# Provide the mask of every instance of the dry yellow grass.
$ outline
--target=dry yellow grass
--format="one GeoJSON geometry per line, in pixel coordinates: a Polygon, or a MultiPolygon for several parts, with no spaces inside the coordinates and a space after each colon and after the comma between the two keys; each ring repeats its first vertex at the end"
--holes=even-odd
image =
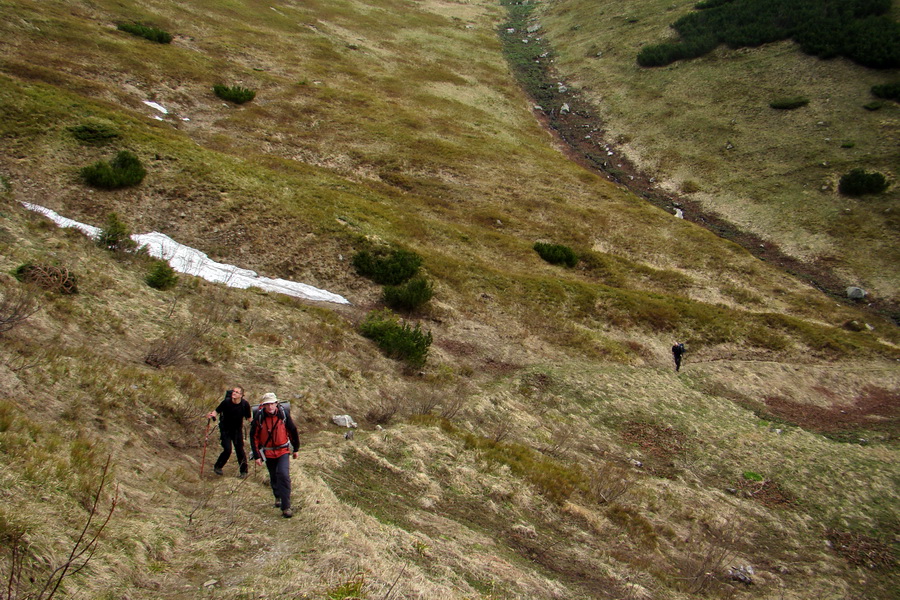
{"type": "MultiPolygon", "coordinates": [[[[285,3],[265,8],[241,3],[75,2],[62,6],[22,0],[0,7],[3,85],[0,89],[0,271],[7,274],[29,259],[67,266],[79,276],[79,295],[43,297],[43,310],[2,337],[0,366],[0,537],[25,531],[39,581],[67,553],[87,516],[85,504],[105,455],[112,455],[120,502],[87,569],[65,580],[65,595],[99,598],[380,598],[694,598],[700,586],[708,597],[800,598],[842,592],[887,599],[897,578],[888,566],[856,567],[824,544],[826,527],[870,536],[886,546],[895,530],[896,414],[869,414],[847,425],[868,444],[803,423],[778,422],[791,407],[835,411],[858,402],[897,398],[895,326],[870,318],[875,331],[849,332],[839,326],[865,314],[835,302],[697,227],[670,217],[565,160],[509,77],[494,34],[500,8],[489,3],[285,3]],[[183,278],[176,289],[162,293],[144,285],[145,262],[108,255],[74,232],[57,229],[18,204],[31,201],[93,225],[114,209],[137,231],[159,230],[238,266],[310,283],[350,297],[352,306],[316,305],[254,290],[235,290],[183,278]],[[269,390],[290,401],[304,441],[293,470],[297,516],[285,521],[273,507],[262,469],[240,481],[233,458],[222,479],[210,474],[218,443],[213,429],[202,479],[199,474],[206,414],[233,384],[243,385],[253,401],[269,390]],[[438,296],[416,320],[436,336],[426,368],[410,373],[355,330],[381,292],[348,265],[362,238],[409,247],[422,255],[438,296]],[[89,117],[111,123],[148,166],[149,178],[138,189],[107,193],[89,190],[78,181],[76,167],[112,152],[78,145],[65,128],[89,117]],[[184,327],[216,306],[225,314],[185,360],[158,370],[144,364],[148,342],[184,327]],[[572,271],[545,264],[531,249],[541,239],[602,253],[572,271]],[[113,31],[115,19],[149,19],[177,35],[169,48],[113,31]],[[219,77],[258,88],[257,99],[243,108],[223,107],[209,89],[219,77]],[[720,568],[707,580],[708,559],[721,551],[756,570],[756,587],[743,589],[720,568]],[[668,348],[676,336],[694,336],[682,375],[673,374],[668,348]],[[379,431],[366,415],[393,401],[401,412],[379,431]],[[604,503],[593,490],[620,478],[629,484],[621,496],[604,503]],[[362,425],[351,441],[329,419],[349,413],[362,425]],[[147,98],[174,109],[161,123],[141,101],[147,98]],[[749,471],[763,475],[772,488],[743,487],[749,471]],[[672,255],[675,239],[692,251],[672,255]]],[[[3,295],[20,285],[6,275],[0,281],[3,295]]],[[[9,554],[1,554],[0,573],[9,572],[9,554]]]]}

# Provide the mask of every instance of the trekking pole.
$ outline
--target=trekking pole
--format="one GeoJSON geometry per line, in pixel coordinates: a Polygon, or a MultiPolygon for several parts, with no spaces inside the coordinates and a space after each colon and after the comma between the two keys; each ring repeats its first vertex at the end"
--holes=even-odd
{"type": "Polygon", "coordinates": [[[211,425],[213,419],[208,417],[207,424],[204,439],[204,443],[201,461],[200,473],[200,477],[202,477],[205,463],[205,458],[208,442],[209,433],[211,425]]]}

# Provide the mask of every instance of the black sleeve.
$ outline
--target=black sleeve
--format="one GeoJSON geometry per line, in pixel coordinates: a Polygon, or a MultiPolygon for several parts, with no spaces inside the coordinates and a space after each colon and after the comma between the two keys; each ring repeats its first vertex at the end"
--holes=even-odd
{"type": "Polygon", "coordinates": [[[249,439],[251,451],[250,458],[252,460],[259,458],[263,458],[258,449],[256,438],[257,420],[252,418],[249,434],[249,439]]]}
{"type": "Polygon", "coordinates": [[[250,404],[245,399],[243,402],[244,406],[242,411],[243,413],[243,418],[248,419],[252,419],[252,414],[250,404]]]}
{"type": "Polygon", "coordinates": [[[224,412],[226,405],[226,400],[223,400],[217,407],[214,411],[220,415],[224,412]]]}
{"type": "Polygon", "coordinates": [[[292,419],[289,411],[285,408],[285,426],[289,436],[292,445],[295,452],[298,451],[300,445],[298,429],[292,419]]]}

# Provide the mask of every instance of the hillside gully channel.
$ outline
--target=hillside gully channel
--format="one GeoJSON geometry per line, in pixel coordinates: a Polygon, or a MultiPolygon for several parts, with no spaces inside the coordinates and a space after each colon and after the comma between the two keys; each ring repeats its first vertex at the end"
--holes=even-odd
{"type": "Polygon", "coordinates": [[[525,19],[513,18],[499,33],[512,69],[535,105],[534,113],[543,126],[561,141],[568,157],[585,168],[598,173],[665,211],[673,214],[676,208],[681,210],[684,218],[742,246],[756,257],[770,263],[799,278],[836,300],[890,320],[900,326],[900,305],[878,299],[856,302],[846,298],[846,283],[839,280],[825,265],[801,261],[782,252],[778,244],[746,231],[702,208],[696,201],[668,193],[656,185],[652,176],[640,171],[607,136],[602,123],[591,104],[570,88],[554,73],[550,63],[551,52],[539,33],[539,25],[524,26],[525,19]],[[528,47],[528,53],[520,52],[523,47],[528,47]]]}

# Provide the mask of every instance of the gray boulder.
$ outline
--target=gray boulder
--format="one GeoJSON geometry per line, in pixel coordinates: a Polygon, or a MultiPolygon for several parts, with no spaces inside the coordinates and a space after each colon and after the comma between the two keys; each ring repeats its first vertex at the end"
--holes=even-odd
{"type": "Polygon", "coordinates": [[[867,292],[863,289],[859,287],[853,286],[849,286],[846,291],[847,297],[854,300],[862,300],[867,296],[867,292]]]}

